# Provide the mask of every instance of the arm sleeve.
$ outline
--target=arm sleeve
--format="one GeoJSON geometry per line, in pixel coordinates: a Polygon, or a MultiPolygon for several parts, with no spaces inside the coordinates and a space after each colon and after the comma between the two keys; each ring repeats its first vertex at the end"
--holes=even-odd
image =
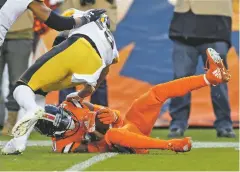
{"type": "Polygon", "coordinates": [[[52,28],[58,31],[70,30],[74,28],[75,24],[76,26],[75,19],[72,17],[67,17],[61,16],[56,13],[53,11],[51,11],[50,15],[45,23],[47,25],[51,28],[52,28]]]}
{"type": "Polygon", "coordinates": [[[62,14],[66,16],[63,16],[59,15],[53,11],[51,11],[50,15],[45,24],[54,29],[58,31],[70,30],[74,28],[75,27],[80,27],[88,23],[88,21],[86,17],[82,15],[82,13],[79,14],[80,13],[76,12],[77,14],[75,15],[69,16],[65,14],[62,14]],[[75,18],[80,18],[80,23],[77,24],[75,21],[75,18]]]}

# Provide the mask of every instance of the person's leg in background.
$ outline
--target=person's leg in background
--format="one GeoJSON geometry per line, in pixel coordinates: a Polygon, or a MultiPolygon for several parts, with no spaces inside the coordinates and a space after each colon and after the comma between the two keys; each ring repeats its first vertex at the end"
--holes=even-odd
{"type": "MultiPolygon", "coordinates": [[[[216,121],[214,122],[214,126],[217,131],[217,136],[220,137],[235,137],[235,134],[233,130],[231,116],[231,111],[229,102],[228,91],[228,87],[226,83],[224,83],[219,85],[211,87],[211,95],[214,112],[216,117],[216,121]]],[[[207,57],[206,53],[206,49],[210,47],[216,50],[220,55],[223,60],[225,66],[227,67],[227,55],[229,48],[228,44],[225,42],[216,42],[212,43],[204,44],[200,46],[198,46],[199,52],[200,50],[202,57],[204,65],[205,64],[207,57]]]]}
{"type": "MultiPolygon", "coordinates": [[[[95,91],[91,97],[91,103],[100,105],[105,106],[107,107],[108,105],[108,100],[107,87],[106,78],[100,85],[98,89],[95,91]]],[[[76,89],[74,86],[73,88],[69,88],[62,90],[59,91],[59,104],[60,104],[64,101],[65,101],[67,95],[71,93],[76,91],[76,89]]]]}
{"type": "MultiPolygon", "coordinates": [[[[108,105],[108,99],[106,79],[100,84],[99,88],[95,91],[91,97],[91,103],[100,105],[105,106],[107,107],[108,105]]],[[[69,88],[62,90],[59,91],[59,104],[60,104],[64,101],[65,101],[67,95],[71,93],[76,91],[76,89],[74,86],[73,88],[69,88]]]]}
{"type": "Polygon", "coordinates": [[[3,47],[0,47],[0,131],[1,129],[2,128],[4,124],[5,114],[5,104],[2,89],[3,91],[2,86],[2,78],[5,65],[5,58],[3,52],[4,47],[3,49],[4,46],[5,48],[5,44],[4,42],[3,47]]]}
{"type": "MultiPolygon", "coordinates": [[[[178,41],[174,41],[173,50],[172,60],[174,73],[174,79],[182,78],[183,77],[194,75],[196,73],[196,69],[198,62],[199,51],[193,46],[187,45],[182,43],[178,41]]],[[[190,111],[191,97],[191,93],[187,93],[185,96],[173,98],[171,100],[169,109],[170,115],[172,119],[170,125],[170,132],[167,137],[179,137],[184,135],[184,131],[186,130],[188,126],[188,122],[190,111]]]]}
{"type": "Polygon", "coordinates": [[[65,101],[67,95],[76,91],[76,89],[77,88],[74,87],[65,89],[59,91],[59,104],[60,104],[64,101],[65,101]]]}
{"type": "Polygon", "coordinates": [[[107,83],[106,79],[103,81],[102,82],[96,91],[92,94],[90,102],[94,104],[96,104],[104,106],[106,106],[107,108],[108,104],[108,98],[107,83]]]}
{"type": "Polygon", "coordinates": [[[8,114],[7,125],[4,125],[4,128],[2,134],[7,135],[12,129],[16,122],[19,109],[19,106],[13,96],[13,92],[14,86],[16,82],[19,78],[22,73],[28,68],[28,62],[30,54],[32,50],[32,40],[9,40],[8,43],[7,48],[6,61],[8,65],[9,79],[9,95],[8,93],[7,99],[6,106],[8,110],[8,114]]]}

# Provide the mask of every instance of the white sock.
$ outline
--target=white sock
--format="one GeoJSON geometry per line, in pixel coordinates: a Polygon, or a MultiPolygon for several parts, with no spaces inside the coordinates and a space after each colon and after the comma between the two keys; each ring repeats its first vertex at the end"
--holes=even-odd
{"type": "Polygon", "coordinates": [[[27,112],[30,111],[34,110],[38,108],[38,106],[35,100],[35,94],[29,87],[24,85],[19,85],[21,86],[17,86],[13,93],[13,95],[15,99],[19,105],[20,106],[24,108],[27,112]]]}
{"type": "Polygon", "coordinates": [[[22,152],[26,149],[28,137],[30,136],[30,134],[32,131],[34,127],[34,124],[28,131],[25,135],[15,138],[12,139],[13,142],[15,146],[18,151],[22,152]]]}
{"type": "Polygon", "coordinates": [[[38,106],[42,107],[44,110],[45,104],[45,97],[41,95],[36,95],[36,99],[35,99],[38,106]]]}
{"type": "Polygon", "coordinates": [[[207,80],[206,75],[205,73],[204,75],[204,80],[207,85],[211,85],[209,81],[207,80]]]}
{"type": "MultiPolygon", "coordinates": [[[[28,86],[24,85],[19,85],[21,86],[17,86],[13,93],[13,95],[18,104],[26,110],[26,113],[23,115],[34,115],[33,111],[34,112],[39,109],[39,107],[36,102],[36,98],[35,94],[28,86]]],[[[22,136],[14,138],[12,140],[17,150],[19,150],[20,152],[25,151],[28,138],[34,127],[34,124],[27,132],[27,133],[22,136]]],[[[43,100],[42,97],[41,99],[43,100]]]]}

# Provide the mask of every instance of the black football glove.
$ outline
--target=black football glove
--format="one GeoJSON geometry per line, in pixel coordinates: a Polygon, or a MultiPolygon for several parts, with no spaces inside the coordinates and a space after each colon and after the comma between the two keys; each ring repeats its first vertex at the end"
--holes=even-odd
{"type": "Polygon", "coordinates": [[[77,28],[89,23],[93,21],[95,21],[99,19],[104,12],[105,14],[106,10],[104,9],[91,9],[85,12],[84,13],[82,17],[80,17],[80,23],[78,17],[74,18],[75,19],[75,23],[76,23],[74,27],[75,28],[77,28]]]}
{"type": "Polygon", "coordinates": [[[104,9],[91,9],[87,11],[86,11],[84,15],[82,16],[86,18],[88,23],[94,21],[98,20],[102,14],[106,12],[106,10],[104,9]]]}

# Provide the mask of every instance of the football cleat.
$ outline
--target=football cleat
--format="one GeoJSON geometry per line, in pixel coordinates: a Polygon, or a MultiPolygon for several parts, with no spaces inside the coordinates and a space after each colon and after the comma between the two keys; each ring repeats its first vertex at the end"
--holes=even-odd
{"type": "Polygon", "coordinates": [[[16,142],[14,139],[12,139],[8,142],[7,143],[2,149],[1,152],[2,155],[17,155],[22,154],[22,152],[25,148],[25,146],[23,146],[23,150],[19,150],[22,148],[18,149],[20,148],[17,148],[18,143],[17,145],[16,142]]]}
{"type": "Polygon", "coordinates": [[[176,152],[187,152],[191,150],[192,146],[192,141],[191,137],[186,137],[182,139],[173,139],[168,141],[168,149],[173,151],[176,152]]]}
{"type": "Polygon", "coordinates": [[[214,49],[210,48],[209,47],[206,51],[207,57],[206,65],[205,69],[208,70],[205,76],[206,76],[207,81],[212,85],[216,86],[218,84],[222,83],[227,82],[230,80],[231,76],[229,72],[226,68],[223,63],[223,61],[219,55],[214,49]]]}
{"type": "Polygon", "coordinates": [[[35,112],[31,112],[27,114],[16,123],[12,130],[12,135],[17,138],[18,137],[22,136],[27,133],[32,126],[36,124],[39,119],[43,119],[42,118],[45,113],[43,109],[42,108],[38,108],[35,112]]]}

